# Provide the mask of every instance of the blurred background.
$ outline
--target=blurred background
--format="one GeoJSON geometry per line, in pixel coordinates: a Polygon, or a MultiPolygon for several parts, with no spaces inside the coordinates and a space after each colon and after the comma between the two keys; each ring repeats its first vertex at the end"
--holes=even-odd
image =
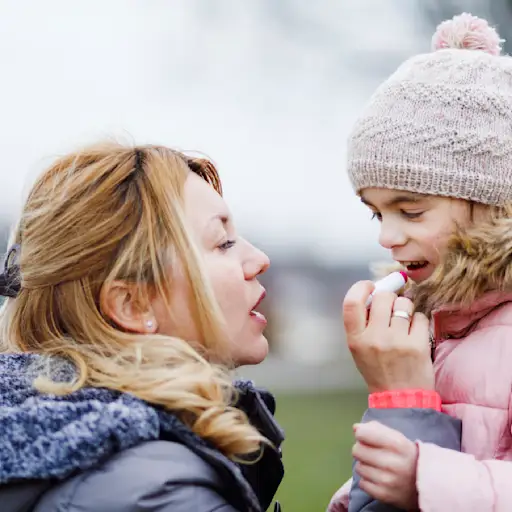
{"type": "MultiPolygon", "coordinates": [[[[1,153],[0,234],[2,249],[25,196],[36,175],[57,156],[76,147],[105,138],[138,143],[160,143],[184,150],[200,151],[214,160],[220,171],[227,199],[242,234],[268,252],[273,264],[263,280],[269,292],[262,308],[269,319],[268,335],[272,355],[259,367],[239,369],[239,373],[278,394],[278,417],[288,434],[284,449],[286,476],[278,495],[285,511],[324,511],[333,491],[350,476],[351,426],[365,409],[366,394],[344,343],[340,307],[345,292],[355,280],[370,277],[369,263],[387,258],[377,243],[378,224],[370,221],[370,214],[353,194],[344,170],[346,139],[354,120],[374,89],[407,57],[430,50],[430,39],[438,23],[464,11],[486,18],[512,43],[512,0],[159,0],[23,0],[0,0],[0,149],[1,153]]],[[[504,43],[507,53],[512,52],[512,44],[504,43]]]]}

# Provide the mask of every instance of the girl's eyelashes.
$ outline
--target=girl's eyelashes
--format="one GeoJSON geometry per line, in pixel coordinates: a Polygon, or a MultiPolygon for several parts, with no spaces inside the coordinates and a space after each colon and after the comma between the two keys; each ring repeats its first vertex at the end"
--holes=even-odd
{"type": "Polygon", "coordinates": [[[420,217],[425,212],[409,212],[402,210],[399,212],[405,217],[409,219],[416,219],[420,217]]]}
{"type": "MultiPolygon", "coordinates": [[[[416,219],[420,218],[423,214],[425,212],[408,212],[404,210],[400,210],[400,215],[408,219],[416,219]]],[[[372,212],[371,220],[376,219],[380,222],[381,220],[382,222],[382,214],[378,212],[372,212]]]]}

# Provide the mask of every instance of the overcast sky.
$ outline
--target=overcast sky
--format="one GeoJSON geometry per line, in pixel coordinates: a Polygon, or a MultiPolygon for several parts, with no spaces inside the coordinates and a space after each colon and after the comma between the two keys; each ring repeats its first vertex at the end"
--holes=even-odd
{"type": "Polygon", "coordinates": [[[0,214],[15,216],[31,181],[56,155],[85,143],[108,137],[139,143],[153,142],[206,153],[218,164],[229,204],[242,231],[284,251],[303,247],[331,260],[347,259],[366,260],[380,254],[376,241],[377,225],[370,222],[370,215],[354,196],[345,173],[345,141],[351,125],[375,86],[407,56],[429,48],[412,1],[399,0],[175,0],[0,0],[0,123],[0,214]]]}

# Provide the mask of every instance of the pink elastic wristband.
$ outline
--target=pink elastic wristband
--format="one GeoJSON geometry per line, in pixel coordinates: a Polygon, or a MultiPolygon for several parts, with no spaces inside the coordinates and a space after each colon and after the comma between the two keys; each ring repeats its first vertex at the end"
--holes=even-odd
{"type": "Polygon", "coordinates": [[[433,409],[437,411],[441,411],[441,398],[438,392],[419,389],[417,390],[411,389],[405,390],[398,390],[373,393],[369,395],[368,402],[369,408],[385,409],[390,408],[426,408],[433,409]]]}

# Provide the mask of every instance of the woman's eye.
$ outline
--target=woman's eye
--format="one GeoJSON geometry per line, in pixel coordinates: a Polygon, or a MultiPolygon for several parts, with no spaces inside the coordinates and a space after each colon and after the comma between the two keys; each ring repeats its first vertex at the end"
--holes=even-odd
{"type": "Polygon", "coordinates": [[[371,220],[376,219],[380,222],[382,219],[382,215],[380,213],[374,212],[372,214],[371,220]]]}
{"type": "Polygon", "coordinates": [[[229,249],[235,245],[236,244],[236,240],[229,240],[225,242],[218,246],[222,251],[225,251],[229,249]]]}

